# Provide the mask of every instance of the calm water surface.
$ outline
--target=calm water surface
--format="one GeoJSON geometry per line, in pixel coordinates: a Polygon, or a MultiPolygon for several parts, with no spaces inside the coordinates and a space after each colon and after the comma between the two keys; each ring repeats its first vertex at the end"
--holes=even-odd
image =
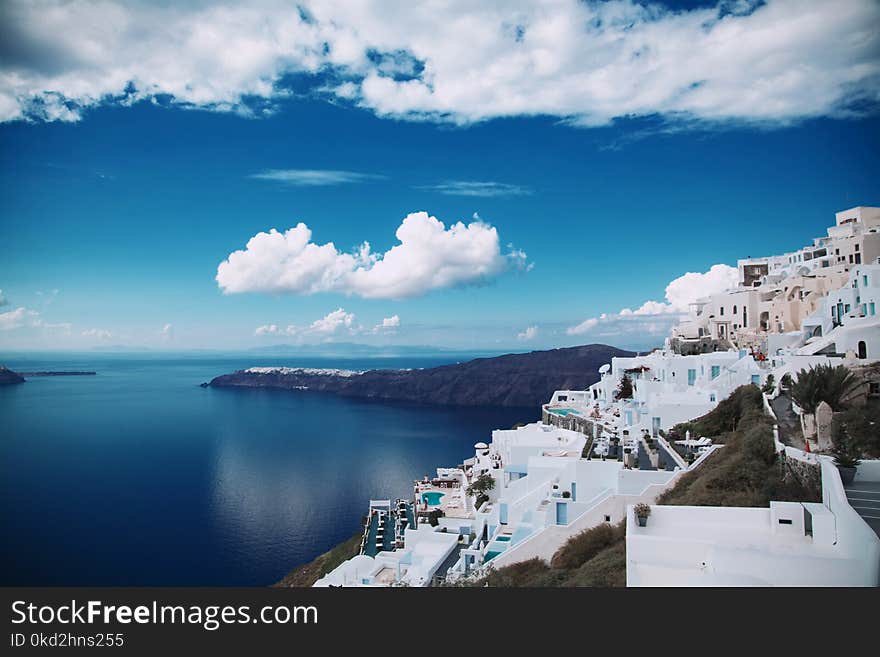
{"type": "Polygon", "coordinates": [[[261,390],[203,389],[198,384],[222,373],[257,365],[275,365],[354,368],[432,366],[451,359],[417,358],[355,360],[287,358],[132,357],[83,355],[79,356],[4,357],[0,362],[20,371],[43,369],[97,369],[95,377],[32,378],[22,385],[0,387],[0,460],[2,585],[265,585],[356,532],[369,499],[410,496],[412,480],[471,455],[475,441],[487,441],[491,430],[538,419],[540,409],[456,408],[362,402],[315,393],[261,390]]]}

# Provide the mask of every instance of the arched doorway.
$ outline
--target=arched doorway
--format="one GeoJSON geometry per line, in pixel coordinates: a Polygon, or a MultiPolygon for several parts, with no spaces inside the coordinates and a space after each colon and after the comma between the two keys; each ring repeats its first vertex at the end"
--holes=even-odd
{"type": "Polygon", "coordinates": [[[863,359],[867,358],[867,350],[865,341],[858,341],[858,358],[863,359]]]}

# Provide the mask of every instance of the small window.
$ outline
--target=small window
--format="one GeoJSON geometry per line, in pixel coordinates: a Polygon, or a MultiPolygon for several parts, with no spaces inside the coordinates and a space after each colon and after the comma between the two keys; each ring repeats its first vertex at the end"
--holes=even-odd
{"type": "Polygon", "coordinates": [[[791,519],[787,519],[780,518],[778,521],[780,525],[792,525],[793,521],[791,519]]]}
{"type": "Polygon", "coordinates": [[[606,514],[604,517],[604,521],[610,523],[611,521],[611,516],[606,514]]]}

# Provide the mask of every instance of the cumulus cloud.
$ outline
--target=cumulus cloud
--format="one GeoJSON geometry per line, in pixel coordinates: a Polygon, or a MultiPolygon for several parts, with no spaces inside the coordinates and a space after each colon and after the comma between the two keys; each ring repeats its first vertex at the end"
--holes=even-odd
{"type": "Polygon", "coordinates": [[[538,327],[533,325],[528,327],[523,331],[517,334],[517,340],[528,341],[533,340],[537,336],[538,332],[538,327]]]}
{"type": "Polygon", "coordinates": [[[666,303],[650,300],[645,302],[637,309],[624,308],[615,314],[603,314],[596,318],[590,318],[565,330],[568,335],[580,335],[592,332],[601,324],[627,322],[629,327],[640,327],[647,332],[658,333],[666,333],[688,310],[689,305],[698,299],[728,290],[738,285],[738,272],[737,268],[722,264],[716,264],[704,273],[689,272],[671,281],[665,289],[666,303]]]}
{"type": "Polygon", "coordinates": [[[400,317],[396,314],[390,317],[383,318],[382,322],[378,324],[372,329],[372,333],[377,334],[381,334],[392,335],[396,334],[397,330],[400,326],[400,317]]]}
{"type": "Polygon", "coordinates": [[[511,184],[487,181],[447,181],[434,185],[419,186],[417,189],[436,192],[447,195],[481,197],[496,197],[529,195],[533,193],[530,188],[511,184]]]}
{"type": "Polygon", "coordinates": [[[111,339],[113,337],[113,333],[108,330],[93,328],[85,330],[80,334],[85,337],[95,338],[101,340],[111,339]]]}
{"type": "Polygon", "coordinates": [[[91,2],[84,0],[9,1],[0,4],[0,120],[78,120],[87,108],[109,103],[126,105],[143,100],[257,116],[272,112],[279,100],[303,93],[321,94],[369,109],[380,116],[465,123],[506,116],[548,115],[579,125],[605,125],[616,117],[660,115],[673,120],[783,123],[819,116],[844,115],[880,101],[877,21],[880,11],[877,0],[745,0],[682,10],[636,1],[520,0],[490,4],[452,0],[442,3],[391,3],[379,0],[321,0],[200,3],[91,2]]]}
{"type": "Polygon", "coordinates": [[[311,241],[312,232],[304,222],[282,233],[274,229],[258,233],[247,242],[245,249],[233,252],[218,267],[216,279],[225,294],[252,292],[307,294],[333,292],[370,298],[401,298],[419,296],[432,290],[483,282],[511,267],[528,268],[525,252],[517,251],[501,254],[497,229],[479,221],[467,224],[459,222],[447,228],[444,223],[424,212],[414,212],[404,219],[395,234],[400,243],[383,253],[374,253],[367,241],[351,253],[340,252],[332,242],[318,244],[311,241]]]}
{"type": "Polygon", "coordinates": [[[35,329],[56,330],[64,332],[69,332],[71,327],[71,323],[49,323],[42,319],[40,312],[23,307],[19,307],[14,310],[8,311],[4,313],[0,313],[0,330],[29,329],[35,329]]]}
{"type": "Polygon", "coordinates": [[[341,330],[346,330],[353,335],[362,330],[355,324],[355,314],[346,312],[343,308],[339,308],[305,326],[290,325],[283,327],[273,324],[260,326],[255,331],[256,336],[286,336],[297,337],[310,336],[329,337],[336,334],[341,330]]]}
{"type": "Polygon", "coordinates": [[[250,178],[277,182],[290,186],[329,186],[363,182],[374,180],[383,179],[385,176],[340,170],[323,170],[293,169],[277,170],[273,169],[250,175],[250,178]]]}
{"type": "Polygon", "coordinates": [[[174,326],[170,323],[166,323],[160,332],[161,337],[164,341],[169,342],[174,339],[174,326]]]}

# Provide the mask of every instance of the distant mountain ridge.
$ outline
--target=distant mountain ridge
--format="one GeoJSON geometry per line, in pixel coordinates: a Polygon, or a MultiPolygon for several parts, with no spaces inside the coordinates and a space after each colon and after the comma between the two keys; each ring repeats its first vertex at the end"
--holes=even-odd
{"type": "Polygon", "coordinates": [[[355,374],[327,371],[290,368],[261,368],[257,371],[244,370],[222,375],[203,385],[213,387],[255,387],[326,392],[357,398],[386,401],[402,401],[446,405],[475,406],[536,406],[546,402],[556,389],[584,389],[599,379],[598,368],[615,357],[630,357],[636,353],[601,344],[582,346],[474,359],[466,362],[414,370],[369,370],[355,374]]]}

